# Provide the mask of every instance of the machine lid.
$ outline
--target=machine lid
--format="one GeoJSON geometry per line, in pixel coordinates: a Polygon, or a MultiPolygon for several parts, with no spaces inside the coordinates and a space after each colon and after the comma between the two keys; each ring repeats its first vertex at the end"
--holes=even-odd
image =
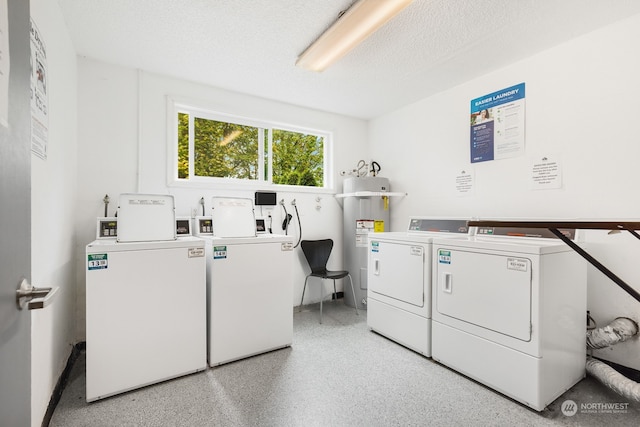
{"type": "Polygon", "coordinates": [[[450,247],[463,248],[467,248],[472,251],[477,250],[481,251],[485,250],[498,251],[508,253],[520,253],[534,255],[541,255],[573,251],[570,247],[558,239],[530,238],[525,238],[510,236],[486,236],[471,236],[461,239],[448,239],[437,237],[433,238],[434,251],[436,247],[441,248],[450,247]]]}
{"type": "Polygon", "coordinates": [[[167,195],[122,193],[119,197],[117,212],[117,241],[124,242],[172,241],[176,239],[175,205],[173,195],[167,195]]]}
{"type": "Polygon", "coordinates": [[[248,198],[234,198],[212,197],[212,217],[214,226],[213,235],[216,237],[256,237],[256,225],[253,206],[253,200],[248,198]]]}

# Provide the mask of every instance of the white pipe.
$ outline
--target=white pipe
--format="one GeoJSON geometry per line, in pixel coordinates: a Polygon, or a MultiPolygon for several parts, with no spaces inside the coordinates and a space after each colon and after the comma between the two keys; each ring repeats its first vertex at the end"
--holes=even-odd
{"type": "MultiPolygon", "coordinates": [[[[605,363],[593,358],[589,358],[586,363],[586,371],[605,385],[620,395],[630,400],[634,400],[640,403],[640,384],[626,377],[605,363]]],[[[625,341],[638,333],[638,324],[634,321],[625,317],[620,317],[615,319],[608,325],[604,327],[587,331],[587,347],[595,349],[604,348],[625,341]]]]}
{"type": "Polygon", "coordinates": [[[589,348],[598,349],[607,347],[625,341],[638,333],[638,327],[637,323],[630,319],[624,317],[620,317],[613,320],[610,324],[605,327],[587,331],[587,345],[589,348]]]}
{"type": "Polygon", "coordinates": [[[608,365],[596,359],[589,358],[586,363],[586,369],[589,374],[593,376],[605,385],[620,395],[630,400],[635,400],[636,402],[640,402],[640,384],[627,378],[608,365]]]}

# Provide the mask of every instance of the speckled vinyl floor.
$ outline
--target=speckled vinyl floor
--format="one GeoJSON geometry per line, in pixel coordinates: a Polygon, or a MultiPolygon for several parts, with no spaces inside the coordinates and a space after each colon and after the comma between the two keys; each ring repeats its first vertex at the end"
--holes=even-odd
{"type": "Polygon", "coordinates": [[[536,426],[559,425],[584,426],[639,426],[640,404],[630,402],[610,391],[592,378],[587,377],[539,413],[453,371],[368,330],[365,311],[357,315],[340,301],[324,303],[323,324],[318,324],[318,306],[311,306],[294,315],[294,334],[292,347],[249,358],[91,403],[85,402],[85,358],[82,354],[74,366],[67,385],[50,423],[51,427],[98,426],[279,426],[536,426]],[[574,416],[565,416],[559,407],[567,398],[576,402],[578,411],[574,416]],[[602,409],[604,403],[617,403],[618,411],[602,409]]]}

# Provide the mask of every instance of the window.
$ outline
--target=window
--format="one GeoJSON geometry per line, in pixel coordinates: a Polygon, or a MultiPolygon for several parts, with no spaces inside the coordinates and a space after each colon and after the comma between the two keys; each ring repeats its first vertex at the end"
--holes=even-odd
{"type": "Polygon", "coordinates": [[[173,128],[175,136],[173,174],[179,182],[214,182],[222,179],[240,182],[256,182],[273,184],[323,188],[327,187],[327,152],[329,141],[329,133],[315,131],[254,120],[228,116],[173,103],[173,119],[177,125],[173,128]]]}

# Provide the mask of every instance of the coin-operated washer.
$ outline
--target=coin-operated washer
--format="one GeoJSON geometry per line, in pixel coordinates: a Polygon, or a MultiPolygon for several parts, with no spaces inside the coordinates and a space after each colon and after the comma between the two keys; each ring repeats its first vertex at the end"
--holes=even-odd
{"type": "Polygon", "coordinates": [[[293,236],[278,235],[267,233],[257,233],[252,199],[214,197],[212,201],[212,216],[196,218],[197,235],[205,241],[207,270],[208,362],[211,367],[292,345],[293,328],[293,236]]]}
{"type": "Polygon", "coordinates": [[[117,220],[113,218],[98,222],[98,239],[86,246],[86,401],[92,401],[176,377],[206,369],[206,267],[204,244],[202,240],[188,235],[176,220],[173,197],[168,195],[122,194],[119,200],[117,220]],[[177,237],[177,227],[182,230],[183,237],[177,237]]]}

